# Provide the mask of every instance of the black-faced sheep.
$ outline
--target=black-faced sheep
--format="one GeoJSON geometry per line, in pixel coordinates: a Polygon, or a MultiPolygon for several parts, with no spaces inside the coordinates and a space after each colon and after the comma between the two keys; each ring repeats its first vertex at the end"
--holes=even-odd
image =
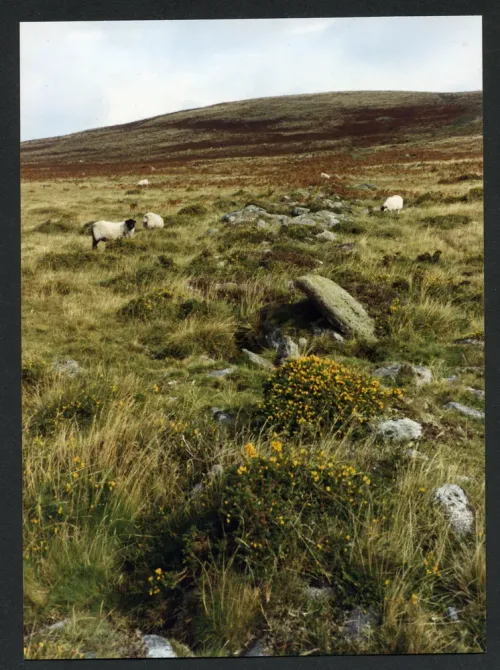
{"type": "Polygon", "coordinates": [[[160,215],[150,212],[149,212],[144,215],[143,220],[143,227],[148,229],[157,228],[164,228],[164,223],[163,219],[160,215]]]}
{"type": "Polygon", "coordinates": [[[121,222],[113,222],[102,220],[95,222],[92,227],[92,249],[96,249],[99,242],[113,239],[117,239],[121,237],[132,237],[135,232],[135,227],[136,221],[132,219],[128,219],[121,222]]]}
{"type": "Polygon", "coordinates": [[[395,211],[399,214],[403,207],[403,198],[399,195],[394,195],[386,199],[386,200],[381,207],[381,211],[395,211]]]}

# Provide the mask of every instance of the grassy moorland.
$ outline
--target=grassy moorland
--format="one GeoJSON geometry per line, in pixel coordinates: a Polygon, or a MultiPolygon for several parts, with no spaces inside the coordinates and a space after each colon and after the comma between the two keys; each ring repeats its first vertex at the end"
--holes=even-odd
{"type": "Polygon", "coordinates": [[[23,452],[25,653],[28,658],[128,657],[145,655],[138,630],[168,637],[178,655],[237,656],[259,639],[273,655],[474,652],[485,650],[484,436],[482,422],[442,408],[450,399],[481,410],[484,401],[467,390],[483,388],[483,347],[454,342],[483,333],[483,230],[481,94],[356,93],[275,98],[226,104],[61,138],[24,143],[22,149],[23,452]],[[424,429],[417,448],[428,460],[407,459],[404,447],[381,442],[368,429],[339,425],[285,435],[272,423],[284,409],[279,394],[266,404],[266,382],[274,373],[251,363],[241,352],[244,347],[273,362],[276,355],[265,335],[276,326],[302,344],[302,355],[342,364],[341,384],[357,374],[367,375],[385,363],[406,362],[430,367],[434,382],[419,388],[411,382],[378,409],[380,418],[414,418],[424,429]],[[306,273],[318,273],[339,283],[363,304],[376,323],[378,342],[341,341],[310,327],[320,317],[291,282],[306,273]],[[310,227],[221,223],[221,215],[254,202],[273,213],[291,214],[285,196],[314,209],[317,196],[342,199],[346,216],[334,230],[338,240],[324,243],[310,227]],[[93,253],[85,224],[99,219],[140,221],[147,210],[165,217],[164,230],[138,230],[135,239],[111,243],[93,253]],[[473,535],[458,537],[432,499],[434,490],[447,482],[462,485],[476,518],[473,535]],[[344,634],[345,613],[357,607],[376,612],[380,620],[368,637],[355,640],[344,634]],[[400,217],[367,210],[397,192],[407,203],[400,217]],[[75,358],[83,372],[72,378],[52,370],[53,361],[75,358]],[[212,406],[231,412],[235,423],[224,426],[213,419],[212,406]],[[328,598],[312,598],[310,587],[331,589],[328,598]],[[136,181],[146,176],[151,186],[138,190],[136,181]],[[448,607],[456,607],[458,622],[447,616],[448,607]],[[69,619],[64,627],[48,630],[52,623],[69,619]],[[229,375],[210,376],[229,367],[229,375]],[[365,182],[377,189],[358,189],[365,182]]]}

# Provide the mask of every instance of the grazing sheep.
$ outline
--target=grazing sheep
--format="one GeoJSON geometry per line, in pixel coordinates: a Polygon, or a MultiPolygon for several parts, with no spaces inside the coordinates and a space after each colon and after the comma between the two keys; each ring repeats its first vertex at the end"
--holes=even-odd
{"type": "Polygon", "coordinates": [[[329,179],[332,177],[329,174],[325,173],[321,173],[321,175],[320,176],[325,179],[329,179]]]}
{"type": "Polygon", "coordinates": [[[143,220],[143,224],[144,228],[152,229],[153,228],[164,228],[164,223],[163,219],[160,215],[150,212],[149,212],[144,215],[143,220]]]}
{"type": "Polygon", "coordinates": [[[142,179],[137,182],[137,186],[148,186],[149,184],[149,180],[147,179],[142,179]]]}
{"type": "Polygon", "coordinates": [[[386,210],[391,211],[396,211],[398,216],[403,207],[403,198],[399,195],[395,195],[386,199],[385,203],[381,207],[381,212],[386,210]]]}
{"type": "Polygon", "coordinates": [[[102,220],[95,222],[92,227],[92,249],[95,250],[99,242],[102,241],[106,242],[110,239],[116,239],[122,237],[132,237],[135,232],[135,227],[136,221],[132,219],[128,219],[121,222],[113,222],[102,220]]]}

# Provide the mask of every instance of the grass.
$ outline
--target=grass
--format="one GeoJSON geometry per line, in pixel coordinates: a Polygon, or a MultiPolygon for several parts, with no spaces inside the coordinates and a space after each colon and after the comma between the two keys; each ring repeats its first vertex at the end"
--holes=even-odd
{"type": "Polygon", "coordinates": [[[288,213],[281,196],[291,194],[314,207],[315,194],[333,195],[337,187],[321,184],[315,179],[323,168],[329,174],[335,153],[195,161],[150,176],[151,188],[135,193],[136,171],[129,177],[95,174],[49,180],[34,175],[22,183],[24,609],[25,651],[27,658],[77,658],[89,652],[101,658],[139,656],[145,653],[133,630],[167,636],[181,656],[238,656],[257,639],[264,639],[274,655],[484,652],[485,646],[484,428],[479,421],[451,413],[442,408],[451,399],[481,409],[485,402],[466,390],[483,387],[483,348],[453,342],[483,330],[483,212],[480,192],[481,144],[462,127],[437,138],[412,136],[405,152],[419,154],[418,162],[380,143],[360,148],[341,176],[349,183],[376,183],[378,190],[352,194],[338,187],[353,213],[336,229],[337,241],[326,243],[314,238],[319,229],[231,226],[219,222],[221,215],[252,202],[279,213],[288,213]],[[433,369],[434,383],[424,387],[407,384],[403,396],[379,414],[387,418],[409,417],[423,424],[423,436],[418,447],[429,461],[407,460],[400,446],[378,443],[370,433],[329,430],[327,426],[313,439],[303,434],[282,440],[283,457],[272,447],[276,440],[258,417],[268,374],[242,357],[242,346],[274,361],[275,354],[265,336],[277,325],[293,338],[306,337],[305,353],[331,359],[358,374],[368,375],[381,364],[403,360],[433,369]],[[245,517],[245,495],[259,506],[259,477],[240,487],[238,471],[249,461],[245,449],[249,442],[266,464],[278,462],[293,450],[305,450],[306,465],[295,475],[306,477],[317,452],[340,468],[354,468],[372,481],[363,513],[343,500],[348,527],[340,543],[338,514],[325,514],[323,496],[312,496],[309,516],[301,512],[291,488],[268,487],[280,492],[283,510],[270,521],[261,559],[246,560],[251,541],[251,519],[245,517]],[[290,282],[306,272],[316,272],[338,282],[361,302],[376,321],[379,342],[369,344],[313,334],[311,323],[326,327],[320,316],[290,282]],[[139,230],[134,238],[92,252],[84,224],[102,217],[116,221],[128,216],[131,202],[138,222],[143,211],[158,211],[165,219],[165,229],[139,230]],[[432,501],[433,489],[449,481],[463,486],[475,514],[475,533],[458,539],[432,501]],[[348,641],[341,626],[347,609],[375,607],[382,623],[368,640],[348,641]],[[399,217],[366,211],[396,188],[409,202],[399,217]],[[52,371],[52,361],[72,357],[82,366],[82,373],[71,380],[52,371]],[[336,597],[321,603],[306,597],[306,586],[330,586],[336,597]],[[224,500],[235,500],[238,523],[225,530],[224,500]],[[216,424],[210,409],[216,405],[234,415],[234,425],[216,424]],[[69,626],[49,631],[46,626],[69,618],[69,626]],[[460,622],[452,623],[445,612],[455,606],[460,622]],[[231,367],[232,373],[218,378],[207,373],[231,367]],[[279,536],[280,514],[291,532],[279,536]],[[442,251],[436,263],[417,258],[442,251]],[[349,254],[334,245],[354,242],[349,254]],[[442,380],[452,374],[460,375],[453,386],[442,380]],[[212,476],[214,466],[223,466],[219,478],[212,476]]]}

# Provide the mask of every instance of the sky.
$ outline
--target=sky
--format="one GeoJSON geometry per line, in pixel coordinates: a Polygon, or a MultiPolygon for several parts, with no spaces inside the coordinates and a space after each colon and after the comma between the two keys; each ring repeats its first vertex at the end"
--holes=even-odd
{"type": "Polygon", "coordinates": [[[470,91],[482,89],[481,16],[401,17],[175,21],[68,22],[42,22],[22,23],[20,27],[21,140],[37,139],[138,120],[157,115],[224,102],[270,96],[352,90],[470,91]]]}

